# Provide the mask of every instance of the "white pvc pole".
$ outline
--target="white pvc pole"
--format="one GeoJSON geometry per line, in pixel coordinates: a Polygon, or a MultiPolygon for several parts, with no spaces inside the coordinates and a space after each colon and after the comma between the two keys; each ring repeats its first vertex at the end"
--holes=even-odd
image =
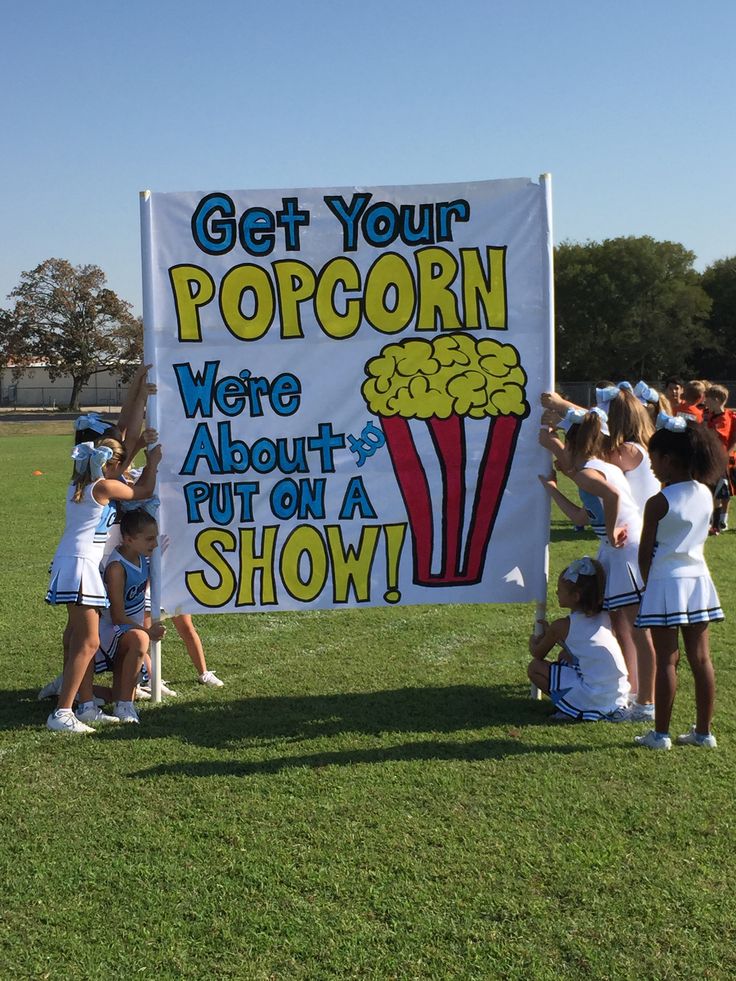
{"type": "MultiPolygon", "coordinates": [[[[555,358],[554,311],[553,231],[552,226],[552,174],[546,173],[539,176],[540,185],[545,193],[546,235],[546,246],[544,253],[545,274],[547,281],[547,294],[549,298],[548,315],[549,348],[550,356],[547,381],[549,386],[548,391],[554,391],[555,385],[554,370],[555,358]]],[[[543,632],[539,620],[546,620],[547,610],[547,603],[546,599],[549,574],[549,541],[545,551],[545,571],[543,589],[540,585],[540,598],[536,601],[535,614],[534,635],[538,636],[543,632]]],[[[542,691],[532,683],[530,687],[530,697],[535,700],[541,700],[542,691]]],[[[548,505],[551,515],[551,504],[546,494],[548,505]]]]}
{"type": "MultiPolygon", "coordinates": [[[[140,196],[140,206],[144,339],[144,362],[152,364],[148,380],[157,385],[157,368],[152,335],[153,331],[152,237],[150,191],[141,191],[140,196]]],[[[161,566],[161,551],[160,547],[153,552],[150,573],[151,599],[151,615],[153,624],[160,622],[162,613],[160,598],[161,566]]],[[[152,702],[157,703],[161,702],[161,640],[151,642],[150,655],[152,668],[151,687],[152,702]]],[[[157,429],[157,396],[149,396],[146,409],[146,426],[157,429]]]]}

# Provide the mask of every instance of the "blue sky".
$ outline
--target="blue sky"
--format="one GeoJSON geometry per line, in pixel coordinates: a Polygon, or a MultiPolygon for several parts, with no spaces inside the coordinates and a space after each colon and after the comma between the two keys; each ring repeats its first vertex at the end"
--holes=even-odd
{"type": "Polygon", "coordinates": [[[736,252],[734,58],[736,3],[713,0],[701,5],[675,0],[602,1],[458,0],[451,4],[427,0],[298,0],[197,3],[190,0],[73,0],[69,3],[5,0],[0,41],[0,98],[3,108],[3,233],[0,237],[0,304],[24,271],[53,256],[102,266],[112,288],[141,312],[138,191],[169,191],[444,182],[553,174],[555,238],[580,241],[632,234],[680,241],[696,253],[698,268],[736,252]]]}

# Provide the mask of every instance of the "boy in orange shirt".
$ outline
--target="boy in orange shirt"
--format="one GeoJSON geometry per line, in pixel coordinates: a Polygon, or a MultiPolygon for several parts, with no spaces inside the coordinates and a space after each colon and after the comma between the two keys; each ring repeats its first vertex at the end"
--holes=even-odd
{"type": "Polygon", "coordinates": [[[701,405],[705,392],[706,387],[703,382],[696,380],[690,380],[685,386],[683,391],[682,400],[673,409],[674,415],[680,415],[690,422],[701,423],[703,420],[703,411],[701,405]]]}
{"type": "Polygon", "coordinates": [[[724,476],[719,480],[714,492],[715,507],[710,534],[717,534],[727,529],[727,516],[729,500],[734,491],[732,476],[736,459],[736,412],[725,407],[729,397],[729,391],[723,385],[711,385],[705,390],[704,397],[705,410],[704,415],[704,424],[715,432],[728,454],[728,467],[724,476]]]}

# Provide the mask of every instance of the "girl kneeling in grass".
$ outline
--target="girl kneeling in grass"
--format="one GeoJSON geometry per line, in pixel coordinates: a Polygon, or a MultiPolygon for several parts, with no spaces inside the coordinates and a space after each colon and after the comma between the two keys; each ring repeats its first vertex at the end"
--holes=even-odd
{"type": "Polygon", "coordinates": [[[605,574],[599,562],[586,556],[569,565],[560,575],[557,586],[557,595],[560,606],[571,610],[570,615],[559,619],[550,624],[542,620],[543,633],[529,638],[529,649],[533,659],[528,666],[528,675],[531,681],[551,698],[562,718],[567,717],[582,721],[595,721],[608,718],[624,717],[630,690],[626,667],[620,647],[612,632],[609,615],[603,609],[605,574]],[[563,649],[557,662],[549,663],[544,659],[557,644],[563,649]]]}

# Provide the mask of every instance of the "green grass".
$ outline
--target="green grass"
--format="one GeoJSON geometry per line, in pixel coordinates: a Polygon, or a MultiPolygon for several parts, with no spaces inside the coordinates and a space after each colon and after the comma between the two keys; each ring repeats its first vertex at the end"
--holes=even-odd
{"type": "MultiPolygon", "coordinates": [[[[461,606],[197,618],[209,663],[227,682],[223,691],[202,690],[177,637],[164,641],[165,674],[181,698],[142,708],[142,725],[76,739],[48,733],[36,690],[59,670],[63,613],[43,604],[48,564],[60,532],[71,438],[61,435],[0,437],[3,495],[0,739],[0,978],[112,977],[290,979],[732,978],[736,973],[736,893],[733,873],[736,687],[728,639],[734,614],[734,534],[708,542],[708,558],[729,620],[710,630],[718,685],[716,753],[682,747],[664,755],[633,748],[634,725],[550,725],[548,702],[530,702],[525,674],[532,606],[461,606]]],[[[596,545],[589,535],[577,535],[555,514],[551,563],[552,572],[596,545]]],[[[672,731],[685,731],[693,717],[692,681],[684,666],[672,731]]]]}

